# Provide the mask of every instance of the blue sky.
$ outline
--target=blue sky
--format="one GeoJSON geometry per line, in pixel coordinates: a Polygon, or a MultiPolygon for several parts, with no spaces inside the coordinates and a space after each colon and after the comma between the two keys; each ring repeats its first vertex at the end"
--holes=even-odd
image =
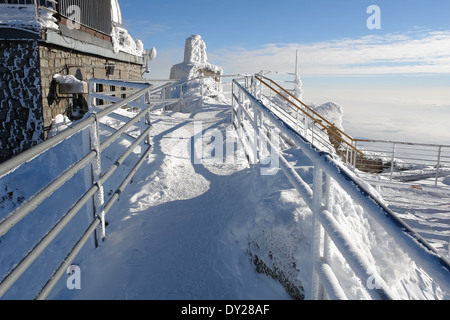
{"type": "Polygon", "coordinates": [[[192,34],[201,34],[206,40],[212,50],[225,46],[245,46],[254,47],[268,43],[313,42],[348,37],[359,37],[370,33],[366,26],[366,21],[369,16],[366,12],[368,6],[375,4],[382,9],[382,28],[380,33],[404,32],[419,28],[438,30],[450,30],[450,20],[448,16],[450,10],[450,2],[445,0],[386,0],[382,1],[368,0],[320,0],[316,1],[296,0],[263,1],[249,0],[229,0],[225,1],[195,0],[184,1],[174,0],[157,1],[139,0],[120,0],[126,27],[147,43],[154,42],[156,47],[167,48],[176,46],[176,40],[183,40],[192,34]]]}
{"type": "MultiPolygon", "coordinates": [[[[334,101],[344,106],[350,118],[361,111],[361,105],[377,107],[381,104],[387,108],[394,106],[400,115],[408,107],[431,106],[440,107],[450,119],[450,1],[446,0],[282,0],[275,1],[235,0],[218,1],[202,0],[181,1],[177,0],[154,1],[142,0],[119,0],[125,26],[132,35],[142,40],[147,48],[156,47],[159,56],[151,63],[152,77],[168,77],[171,66],[183,60],[185,38],[199,33],[206,42],[209,62],[223,67],[225,74],[244,73],[256,73],[263,69],[285,73],[294,71],[296,49],[301,53],[300,69],[305,91],[304,99],[317,103],[334,101]],[[366,10],[372,5],[377,5],[380,9],[381,29],[369,29],[366,21],[373,15],[366,10]]],[[[442,123],[441,132],[450,145],[450,131],[447,124],[442,123]]],[[[443,114],[436,114],[437,120],[442,120],[443,114]]],[[[430,126],[437,122],[430,118],[430,126]]]]}
{"type": "Polygon", "coordinates": [[[120,0],[125,26],[137,37],[141,39],[147,44],[164,50],[183,46],[184,40],[192,34],[201,34],[211,51],[228,47],[245,47],[250,50],[269,43],[308,43],[349,37],[354,38],[373,34],[404,33],[420,29],[431,30],[450,30],[450,2],[445,0],[383,0],[320,0],[316,1],[304,0],[280,0],[276,1],[236,0],[219,1],[203,0],[182,1],[178,0],[152,1],[144,0],[120,0]],[[382,18],[382,30],[367,30],[366,21],[370,15],[366,13],[367,8],[374,3],[381,8],[382,18]]]}
{"type": "MultiPolygon", "coordinates": [[[[247,0],[231,0],[223,1],[195,0],[183,1],[175,0],[159,1],[137,0],[120,0],[124,23],[132,35],[142,40],[148,49],[154,46],[158,50],[161,67],[170,68],[170,63],[174,64],[182,61],[184,40],[192,34],[200,34],[206,42],[211,64],[215,57],[217,63],[230,64],[233,73],[238,66],[231,65],[231,61],[236,61],[236,53],[279,57],[275,53],[274,47],[294,51],[291,55],[295,55],[296,46],[300,49],[319,49],[332,47],[336,49],[335,53],[344,54],[343,48],[336,48],[337,42],[342,41],[354,52],[359,51],[364,55],[369,46],[377,44],[384,55],[388,53],[391,46],[402,40],[403,47],[418,51],[415,46],[408,46],[414,41],[422,41],[428,45],[435,38],[430,38],[430,32],[445,32],[446,38],[450,30],[450,1],[444,0],[383,0],[320,0],[316,1],[298,0],[263,1],[247,0]],[[381,8],[381,30],[369,30],[366,23],[371,15],[367,13],[367,7],[375,4],[381,8]],[[409,39],[399,39],[405,35],[409,39]]],[[[394,54],[392,59],[385,59],[383,67],[409,66],[412,62],[405,59],[404,55],[398,56],[394,54]]],[[[372,59],[356,59],[354,65],[376,66],[378,62],[372,59]]],[[[418,64],[423,57],[419,55],[413,63],[418,64]]],[[[256,72],[260,70],[241,70],[241,72],[256,72]]],[[[376,54],[377,48],[371,48],[372,53],[376,54]]],[[[248,69],[254,66],[245,62],[248,69]]],[[[305,56],[304,63],[309,63],[305,56]]],[[[421,73],[428,71],[422,68],[421,73]]],[[[278,68],[284,69],[277,63],[278,68]]],[[[276,70],[283,72],[287,70],[276,70]]]]}

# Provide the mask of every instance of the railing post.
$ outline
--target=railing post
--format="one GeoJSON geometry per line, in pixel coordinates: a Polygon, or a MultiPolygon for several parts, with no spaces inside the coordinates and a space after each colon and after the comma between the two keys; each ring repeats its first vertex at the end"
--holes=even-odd
{"type": "Polygon", "coordinates": [[[97,105],[97,99],[92,97],[92,94],[96,93],[96,87],[95,82],[91,80],[90,82],[89,80],[89,94],[88,98],[89,100],[88,102],[89,108],[94,107],[97,105]]]}
{"type": "Polygon", "coordinates": [[[318,300],[323,299],[323,287],[320,281],[318,273],[318,268],[321,262],[321,258],[322,236],[323,229],[318,218],[319,211],[321,210],[323,197],[323,172],[318,163],[315,163],[314,167],[313,188],[313,232],[312,255],[312,266],[311,289],[310,293],[311,295],[311,300],[318,300]]]}
{"type": "Polygon", "coordinates": [[[255,164],[258,163],[258,159],[260,159],[260,155],[259,153],[261,149],[260,150],[259,131],[259,124],[258,117],[259,119],[258,113],[259,113],[257,109],[254,107],[253,106],[254,120],[253,118],[254,134],[254,146],[252,146],[254,157],[255,164]]]}
{"type": "MultiPolygon", "coordinates": [[[[94,214],[93,220],[96,216],[100,217],[101,223],[101,235],[103,240],[106,236],[105,225],[105,219],[103,207],[104,203],[104,196],[103,187],[101,184],[100,179],[102,172],[101,159],[99,125],[99,120],[96,114],[94,112],[92,115],[95,121],[90,128],[90,133],[91,149],[97,152],[96,158],[92,161],[91,165],[92,185],[97,185],[99,190],[95,193],[93,202],[94,214]]],[[[96,233],[95,238],[95,242],[97,248],[98,245],[98,236],[96,233]]]]}
{"type": "MultiPolygon", "coordinates": [[[[331,177],[328,175],[326,175],[325,180],[325,192],[324,196],[326,208],[329,212],[333,214],[334,197],[333,196],[333,183],[331,177]]],[[[330,238],[327,233],[325,233],[324,240],[324,251],[323,255],[325,262],[329,263],[331,259],[330,244],[330,238]]]]}
{"type": "Polygon", "coordinates": [[[438,154],[438,158],[436,170],[435,184],[436,188],[438,184],[439,173],[441,162],[442,146],[439,146],[438,154]]]}
{"type": "Polygon", "coordinates": [[[396,151],[396,143],[394,143],[393,146],[392,154],[391,169],[390,176],[391,180],[393,178],[394,166],[394,162],[396,151]]]}
{"type": "Polygon", "coordinates": [[[204,103],[204,96],[205,92],[204,83],[204,79],[203,75],[200,75],[200,82],[201,98],[200,96],[201,102],[201,106],[203,109],[204,103]]]}

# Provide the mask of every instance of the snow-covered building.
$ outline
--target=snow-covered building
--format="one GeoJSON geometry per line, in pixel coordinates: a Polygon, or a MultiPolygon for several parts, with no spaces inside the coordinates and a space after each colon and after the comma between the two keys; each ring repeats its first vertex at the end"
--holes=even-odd
{"type": "Polygon", "coordinates": [[[87,107],[86,91],[87,86],[76,82],[77,91],[61,89],[70,87],[65,80],[60,88],[56,80],[62,78],[54,76],[74,76],[78,81],[87,83],[90,78],[119,79],[141,78],[144,61],[144,47],[142,42],[131,36],[122,24],[122,14],[117,0],[0,0],[0,163],[37,144],[46,139],[54,118],[60,113],[71,117],[73,109],[85,111],[87,107]]]}

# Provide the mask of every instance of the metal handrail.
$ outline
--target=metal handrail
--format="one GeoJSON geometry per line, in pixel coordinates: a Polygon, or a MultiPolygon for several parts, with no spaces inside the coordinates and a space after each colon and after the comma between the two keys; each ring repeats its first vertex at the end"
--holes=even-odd
{"type": "Polygon", "coordinates": [[[422,169],[421,166],[430,166],[434,167],[436,172],[430,170],[429,174],[434,174],[434,185],[438,186],[438,179],[442,176],[450,174],[450,145],[446,145],[409,142],[371,139],[354,139],[359,148],[366,153],[371,152],[374,154],[369,157],[383,159],[378,164],[380,172],[389,167],[388,171],[384,170],[384,172],[390,174],[391,179],[406,179],[413,178],[414,173],[409,170],[422,169]],[[400,171],[396,173],[394,178],[394,171],[400,164],[400,171]]]}
{"type": "MultiPolygon", "coordinates": [[[[338,128],[321,115],[305,104],[297,98],[291,93],[282,87],[277,83],[268,77],[256,75],[255,78],[267,87],[279,95],[283,99],[300,111],[306,116],[310,118],[314,123],[316,123],[324,129],[329,128],[322,123],[325,123],[338,133],[332,132],[332,134],[335,134],[338,138],[339,134],[343,136],[353,142],[356,141],[350,136],[338,128]],[[307,112],[289,99],[288,99],[282,94],[262,79],[262,78],[268,81],[276,86],[277,88],[303,106],[309,113],[307,112]]],[[[346,144],[346,145],[354,151],[363,156],[363,153],[359,150],[352,144],[343,139],[340,140],[346,144]]]]}
{"type": "MultiPolygon", "coordinates": [[[[266,134],[269,129],[260,127],[259,122],[261,118],[258,114],[263,114],[264,122],[269,122],[296,144],[314,164],[314,172],[313,191],[301,178],[279,151],[281,168],[289,180],[302,197],[313,212],[315,219],[314,226],[315,232],[313,248],[313,282],[311,291],[313,298],[320,298],[319,281],[325,282],[324,287],[332,290],[329,294],[335,297],[341,297],[343,292],[338,283],[330,273],[330,267],[327,260],[327,246],[319,235],[321,226],[326,232],[326,237],[330,238],[356,274],[364,283],[369,277],[373,277],[379,286],[372,289],[367,288],[369,295],[375,299],[392,299],[396,298],[377,273],[369,273],[370,265],[362,256],[335,219],[330,211],[329,204],[323,199],[328,199],[331,189],[331,178],[336,183],[380,225],[389,234],[394,236],[400,246],[408,252],[410,258],[447,289],[450,289],[450,262],[444,257],[416,232],[395,215],[392,211],[355,178],[347,172],[340,162],[335,161],[329,154],[322,152],[309,142],[296,131],[273,113],[238,82],[233,81],[233,124],[239,129],[253,128],[256,137],[260,136],[257,132],[266,134]],[[322,257],[320,251],[322,245],[324,252],[322,257]]],[[[258,143],[255,139],[253,148],[257,149],[258,143]]]]}
{"type": "MultiPolygon", "coordinates": [[[[103,185],[136,148],[145,140],[150,145],[150,112],[153,108],[152,105],[146,104],[143,98],[152,93],[154,89],[149,85],[122,82],[116,83],[124,87],[134,87],[138,86],[140,91],[98,112],[63,131],[33,148],[0,165],[0,178],[11,173],[24,164],[39,156],[44,152],[54,147],[65,140],[85,129],[91,128],[94,133],[91,137],[91,151],[43,189],[28,200],[0,223],[0,236],[4,235],[35,208],[57,190],[75,174],[88,165],[92,163],[92,185],[64,216],[14,268],[0,283],[0,297],[2,297],[19,278],[43,252],[63,229],[88,202],[101,190],[103,185]],[[100,154],[115,140],[131,126],[144,117],[149,127],[141,133],[135,141],[115,163],[101,176],[101,168],[94,173],[94,168],[99,162],[100,154]],[[118,109],[131,103],[138,99],[142,102],[141,106],[142,110],[138,115],[129,121],[102,143],[98,139],[99,135],[98,128],[99,120],[118,109]]],[[[105,216],[117,199],[119,195],[128,184],[151,151],[151,146],[141,156],[139,161],[131,171],[106,205],[94,203],[95,218],[84,235],[49,281],[37,298],[45,298],[64,272],[61,268],[71,262],[88,239],[97,229],[101,224],[104,238],[104,228],[105,216]]],[[[90,87],[98,80],[94,79],[90,82],[90,87]]],[[[99,82],[106,83],[101,80],[99,82]]]]}
{"type": "Polygon", "coordinates": [[[419,143],[415,142],[398,141],[392,140],[368,139],[361,139],[355,138],[354,141],[359,142],[378,142],[383,143],[400,144],[414,146],[426,146],[439,147],[443,147],[450,148],[450,145],[440,144],[419,143]]]}

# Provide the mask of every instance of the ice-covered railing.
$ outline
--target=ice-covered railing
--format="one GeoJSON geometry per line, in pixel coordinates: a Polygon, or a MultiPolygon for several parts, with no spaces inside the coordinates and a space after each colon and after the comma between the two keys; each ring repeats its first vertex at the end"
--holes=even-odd
{"type": "Polygon", "coordinates": [[[437,187],[439,178],[450,175],[450,145],[389,141],[366,139],[355,139],[338,128],[332,123],[299,100],[290,91],[285,89],[275,81],[264,76],[258,75],[254,77],[249,77],[246,86],[254,96],[263,101],[266,106],[279,117],[317,147],[324,151],[338,154],[342,160],[352,168],[371,173],[378,173],[393,180],[397,180],[406,182],[424,179],[432,179],[437,187]]]}
{"type": "Polygon", "coordinates": [[[55,0],[0,0],[0,4],[17,5],[33,5],[39,8],[42,8],[47,10],[51,10],[55,12],[56,12],[56,6],[58,2],[55,0]]]}
{"type": "Polygon", "coordinates": [[[234,78],[236,75],[222,75],[219,79],[222,81],[217,81],[217,77],[199,76],[191,79],[185,80],[172,80],[175,82],[173,84],[165,88],[165,98],[172,98],[185,99],[196,98],[200,97],[203,99],[207,97],[215,97],[218,95],[222,95],[231,97],[231,81],[227,82],[221,82],[227,78],[234,78]]]}
{"type": "Polygon", "coordinates": [[[439,178],[450,175],[450,145],[430,144],[407,142],[361,139],[355,139],[358,148],[363,151],[367,159],[371,158],[369,171],[382,174],[390,179],[404,181],[404,182],[431,179],[437,187],[439,178]]]}
{"type": "Polygon", "coordinates": [[[354,167],[357,158],[363,155],[361,151],[356,148],[354,139],[348,135],[337,127],[327,119],[302,102],[290,92],[271,79],[260,75],[252,77],[251,91],[253,95],[264,102],[269,108],[273,112],[287,123],[309,141],[322,150],[327,152],[339,154],[344,161],[354,167]]]}
{"type": "Polygon", "coordinates": [[[39,34],[43,28],[52,29],[58,29],[57,20],[53,15],[57,14],[56,8],[58,2],[55,0],[0,0],[0,4],[1,8],[0,13],[0,27],[13,28],[39,34]]]}
{"type": "MultiPolygon", "coordinates": [[[[36,299],[45,299],[84,246],[94,236],[96,243],[105,236],[106,216],[137,171],[144,163],[151,153],[150,138],[150,112],[158,106],[155,97],[161,89],[146,83],[135,83],[120,81],[97,80],[93,79],[90,83],[91,92],[89,97],[91,114],[83,119],[33,148],[0,165],[0,186],[10,191],[10,200],[14,200],[15,194],[27,186],[26,196],[17,199],[18,205],[12,206],[12,212],[7,211],[4,203],[0,208],[0,299],[19,279],[26,288],[26,295],[39,293],[36,299]],[[102,122],[125,107],[134,108],[131,118],[122,116],[120,120],[114,120],[114,127],[109,125],[107,133],[101,132],[100,125],[105,126],[102,122]],[[99,84],[124,88],[124,90],[115,92],[119,97],[93,90],[93,88],[101,89],[99,84]],[[124,154],[111,154],[110,146],[119,140],[124,154]],[[119,138],[125,135],[129,141],[128,145],[123,145],[119,138]],[[103,191],[106,183],[111,191],[106,195],[103,191]],[[109,103],[95,105],[99,99],[109,103]],[[31,186],[17,185],[21,181],[31,186]],[[33,281],[27,281],[26,276],[31,276],[33,281]],[[129,161],[127,168],[119,171],[129,161]],[[80,211],[88,212],[84,216],[80,211]],[[49,249],[52,254],[46,256],[49,249]],[[41,263],[34,263],[41,258],[41,263]],[[33,269],[31,275],[29,269],[33,269]]],[[[27,299],[22,291],[21,299],[27,299]]]]}
{"type": "Polygon", "coordinates": [[[332,155],[317,148],[293,128],[265,106],[238,82],[234,81],[232,98],[233,122],[245,151],[251,163],[257,163],[264,148],[268,146],[273,150],[278,150],[280,167],[288,179],[313,213],[313,236],[312,253],[313,257],[312,276],[312,284],[309,293],[311,299],[353,299],[357,291],[369,299],[400,299],[423,298],[422,294],[427,290],[438,290],[445,299],[450,296],[450,262],[442,256],[417,233],[396,216],[377,196],[375,190],[360,180],[339,161],[335,160],[332,155]],[[296,170],[299,163],[290,163],[288,159],[278,147],[272,143],[272,136],[281,135],[290,141],[290,145],[300,149],[310,160],[314,169],[312,186],[308,184],[296,170]],[[422,283],[433,283],[427,288],[422,283]]]}

